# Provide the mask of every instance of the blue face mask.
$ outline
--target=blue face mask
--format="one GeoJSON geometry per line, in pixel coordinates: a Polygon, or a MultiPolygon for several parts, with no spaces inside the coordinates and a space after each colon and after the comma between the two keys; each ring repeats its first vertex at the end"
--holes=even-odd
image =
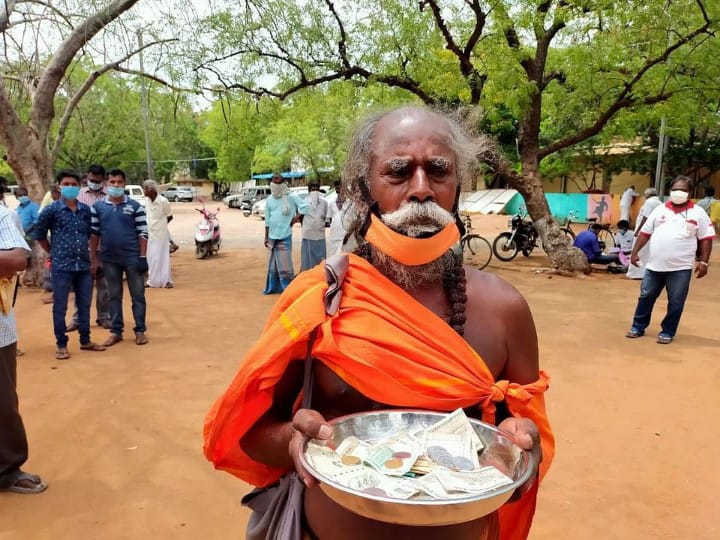
{"type": "Polygon", "coordinates": [[[29,196],[25,195],[21,195],[23,196],[19,196],[18,199],[19,204],[23,206],[29,203],[31,201],[30,200],[29,196]]]}
{"type": "Polygon", "coordinates": [[[61,186],[61,196],[66,199],[71,200],[75,200],[79,194],[80,188],[79,186],[61,186]]]}
{"type": "Polygon", "coordinates": [[[121,197],[124,195],[125,191],[124,187],[121,187],[111,186],[107,188],[108,195],[111,197],[121,197]]]}

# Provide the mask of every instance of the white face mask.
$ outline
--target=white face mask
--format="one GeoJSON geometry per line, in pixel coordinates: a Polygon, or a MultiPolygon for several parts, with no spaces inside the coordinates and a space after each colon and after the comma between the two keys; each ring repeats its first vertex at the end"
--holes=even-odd
{"type": "Polygon", "coordinates": [[[287,194],[288,189],[287,184],[283,183],[277,183],[271,182],[270,185],[271,194],[276,198],[279,198],[287,194]]]}
{"type": "Polygon", "coordinates": [[[672,190],[670,193],[670,199],[673,204],[680,205],[685,204],[688,200],[689,195],[687,192],[680,190],[672,190]]]}
{"type": "Polygon", "coordinates": [[[317,204],[319,200],[320,195],[320,191],[311,191],[313,192],[309,192],[309,197],[311,201],[313,204],[317,204]]]}

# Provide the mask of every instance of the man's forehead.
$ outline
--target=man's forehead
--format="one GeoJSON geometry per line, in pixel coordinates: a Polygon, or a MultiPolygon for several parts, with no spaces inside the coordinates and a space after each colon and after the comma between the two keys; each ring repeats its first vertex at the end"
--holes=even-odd
{"type": "Polygon", "coordinates": [[[450,147],[452,140],[450,128],[447,120],[438,115],[420,110],[413,110],[409,112],[398,111],[393,112],[384,117],[378,122],[373,139],[372,149],[374,153],[388,152],[414,142],[421,143],[428,146],[439,147],[450,147]]]}

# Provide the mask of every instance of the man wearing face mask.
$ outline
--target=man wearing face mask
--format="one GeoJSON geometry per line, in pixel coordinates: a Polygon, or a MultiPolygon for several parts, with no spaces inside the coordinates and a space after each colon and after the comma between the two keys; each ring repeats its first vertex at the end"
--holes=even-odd
{"type": "Polygon", "coordinates": [[[22,281],[23,285],[34,287],[38,287],[42,286],[42,275],[44,255],[43,251],[34,240],[32,235],[37,223],[39,211],[39,205],[30,199],[27,189],[23,187],[20,187],[16,190],[15,195],[18,201],[18,206],[15,210],[21,221],[23,233],[31,249],[31,253],[28,259],[28,263],[27,268],[23,274],[22,281]]]}
{"type": "Polygon", "coordinates": [[[326,258],[325,222],[329,213],[328,203],[321,195],[319,182],[310,182],[308,186],[309,195],[308,193],[309,210],[307,214],[302,215],[298,218],[302,225],[301,264],[301,271],[309,270],[326,258]]]}
{"type": "MultiPolygon", "coordinates": [[[[496,275],[464,266],[458,247],[462,227],[458,207],[461,185],[470,183],[475,166],[475,157],[484,151],[457,121],[423,107],[403,107],[368,118],[353,133],[342,180],[356,212],[347,227],[357,246],[353,253],[331,257],[323,264],[300,274],[279,299],[258,342],[250,349],[227,393],[216,402],[205,423],[205,455],[220,469],[226,470],[254,485],[271,487],[247,503],[255,510],[249,522],[247,538],[266,538],[269,513],[262,514],[262,498],[273,496],[274,482],[292,470],[306,487],[291,509],[302,517],[302,538],[358,540],[436,539],[453,540],[524,540],[529,534],[539,482],[553,459],[553,437],[543,406],[549,378],[539,368],[537,336],[530,309],[520,293],[496,275]],[[299,459],[306,437],[327,441],[334,431],[328,422],[343,415],[392,408],[414,408],[448,413],[460,406],[470,415],[512,432],[519,445],[533,453],[543,463],[513,501],[487,516],[441,527],[409,526],[371,520],[346,509],[327,496],[299,459]],[[312,357],[311,376],[307,379],[312,395],[310,407],[297,407],[305,379],[305,356],[312,357]]],[[[282,483],[295,482],[294,478],[286,476],[282,483]]]]}
{"type": "Polygon", "coordinates": [[[638,265],[640,259],[638,253],[648,243],[650,248],[640,293],[631,329],[625,334],[629,339],[642,337],[650,323],[653,307],[662,290],[667,289],[668,303],[667,313],[661,324],[661,331],[656,339],[659,344],[670,344],[675,337],[688,293],[694,266],[697,279],[707,275],[713,239],[715,235],[708,214],[689,199],[691,180],[684,176],[677,176],[670,185],[670,199],[666,204],[658,206],[646,219],[631,253],[631,264],[638,265]],[[696,265],[696,252],[699,243],[699,258],[696,265]]]}
{"type": "Polygon", "coordinates": [[[264,246],[270,250],[268,264],[268,269],[265,288],[263,294],[282,293],[294,277],[294,272],[292,258],[292,226],[298,214],[306,214],[309,210],[309,204],[289,192],[288,187],[281,175],[275,174],[270,180],[271,196],[267,198],[265,216],[265,233],[264,246]]]}
{"type": "Polygon", "coordinates": [[[147,345],[146,323],[145,274],[149,271],[146,257],[148,232],[145,211],[143,205],[127,196],[125,190],[126,178],[123,170],[113,169],[108,172],[107,183],[108,196],[91,207],[92,222],[91,251],[91,267],[94,272],[103,267],[110,297],[111,334],[103,344],[107,347],[112,346],[123,340],[124,325],[122,303],[124,274],[131,297],[134,322],[135,344],[140,345],[147,345]]]}
{"type": "Polygon", "coordinates": [[[104,347],[90,341],[90,307],[92,292],[92,281],[89,246],[91,218],[90,207],[76,200],[80,190],[80,176],[73,172],[61,171],[56,178],[61,190],[61,198],[44,209],[40,214],[35,233],[35,237],[52,258],[53,307],[53,322],[57,348],[56,359],[62,360],[70,358],[67,346],[68,339],[65,319],[70,291],[74,291],[78,314],[78,328],[80,336],[80,349],[92,351],[104,351],[104,347]]]}
{"type": "MultiPolygon", "coordinates": [[[[91,208],[97,202],[107,196],[107,192],[105,188],[105,168],[101,165],[94,164],[90,166],[86,175],[86,186],[81,188],[78,198],[79,201],[91,208]]],[[[102,268],[99,267],[93,278],[93,282],[96,298],[95,304],[96,310],[96,324],[106,329],[110,329],[109,294],[107,288],[106,282],[102,268]]],[[[77,326],[78,320],[76,307],[71,323],[68,327],[68,331],[72,331],[77,330],[77,326]]]]}

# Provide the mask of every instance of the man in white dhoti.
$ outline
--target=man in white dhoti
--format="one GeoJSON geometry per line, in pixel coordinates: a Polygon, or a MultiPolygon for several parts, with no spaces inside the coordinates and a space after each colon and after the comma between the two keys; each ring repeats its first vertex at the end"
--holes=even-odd
{"type": "Polygon", "coordinates": [[[621,214],[620,219],[630,222],[631,208],[635,198],[640,195],[635,191],[634,185],[631,185],[624,191],[621,197],[620,204],[620,212],[621,214]]]}
{"type": "Polygon", "coordinates": [[[173,220],[171,206],[168,200],[158,193],[156,181],[146,180],[143,184],[145,196],[145,207],[148,230],[147,258],[148,266],[148,279],[146,283],[148,287],[173,288],[170,259],[170,252],[168,248],[170,237],[168,226],[169,222],[173,220]]]}

